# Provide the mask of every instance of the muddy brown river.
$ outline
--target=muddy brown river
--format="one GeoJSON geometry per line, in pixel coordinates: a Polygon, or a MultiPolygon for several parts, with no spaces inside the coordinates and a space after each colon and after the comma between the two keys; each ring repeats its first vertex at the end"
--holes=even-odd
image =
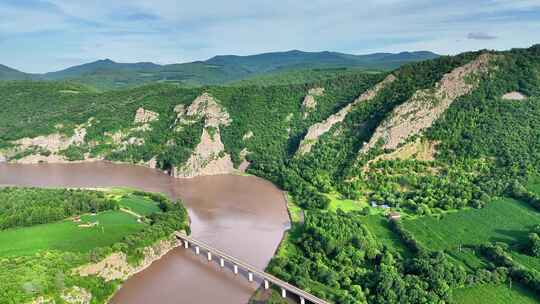
{"type": "MultiPolygon", "coordinates": [[[[290,226],[283,194],[279,189],[269,182],[259,178],[250,176],[227,175],[203,177],[188,179],[175,179],[155,170],[137,166],[121,165],[102,162],[94,163],[21,165],[0,163],[0,185],[9,185],[47,187],[99,187],[126,186],[156,192],[163,192],[176,199],[182,199],[190,215],[192,236],[245,261],[261,269],[265,267],[276,250],[284,231],[290,226]]],[[[215,263],[206,262],[203,256],[198,256],[181,248],[176,248],[146,269],[129,279],[112,299],[112,303],[122,304],[139,303],[235,303],[246,303],[258,286],[239,276],[235,276],[230,270],[223,270],[215,263]]]]}

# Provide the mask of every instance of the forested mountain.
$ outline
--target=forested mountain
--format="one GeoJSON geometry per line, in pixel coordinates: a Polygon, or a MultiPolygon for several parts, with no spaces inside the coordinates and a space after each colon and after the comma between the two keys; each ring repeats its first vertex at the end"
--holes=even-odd
{"type": "MultiPolygon", "coordinates": [[[[303,221],[297,219],[280,251],[269,267],[270,272],[308,291],[336,303],[443,303],[461,301],[495,288],[506,296],[526,298],[535,303],[540,290],[539,226],[540,191],[540,44],[529,48],[502,52],[480,51],[406,64],[392,71],[377,73],[354,71],[312,79],[305,83],[278,81],[276,85],[259,85],[258,81],[230,86],[180,87],[167,84],[154,84],[131,89],[96,93],[81,85],[59,82],[3,82],[0,86],[0,149],[5,160],[31,163],[43,161],[56,162],[103,159],[148,165],[181,177],[244,171],[266,178],[290,193],[292,210],[303,210],[303,221]],[[518,287],[508,288],[509,281],[518,287]]],[[[245,68],[256,64],[250,59],[243,63],[245,68]]]]}
{"type": "Polygon", "coordinates": [[[69,80],[92,86],[101,90],[128,87],[157,82],[165,82],[179,84],[185,86],[196,86],[212,84],[223,84],[260,75],[280,73],[301,69],[330,69],[335,73],[335,68],[348,68],[386,70],[395,68],[406,63],[435,58],[439,55],[429,52],[405,52],[396,54],[388,53],[380,53],[368,55],[354,55],[332,52],[304,52],[295,50],[286,52],[269,53],[247,56],[217,56],[207,60],[187,63],[163,65],[145,62],[137,63],[117,63],[109,59],[101,60],[69,68],[64,70],[38,75],[25,74],[5,67],[0,67],[0,79],[7,80],[33,79],[38,80],[69,80]]]}
{"type": "Polygon", "coordinates": [[[32,75],[24,73],[20,71],[11,68],[4,65],[0,64],[0,80],[27,80],[32,78],[32,75]]]}

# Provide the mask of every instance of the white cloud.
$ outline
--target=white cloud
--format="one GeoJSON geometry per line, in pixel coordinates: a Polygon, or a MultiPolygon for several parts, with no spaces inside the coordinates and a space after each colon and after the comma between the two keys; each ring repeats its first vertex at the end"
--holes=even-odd
{"type": "Polygon", "coordinates": [[[371,0],[254,1],[250,0],[212,1],[138,0],[92,1],[74,0],[48,0],[45,7],[0,4],[0,34],[5,38],[0,43],[0,58],[8,65],[14,62],[24,70],[36,70],[44,66],[43,61],[57,59],[51,68],[60,68],[79,57],[81,62],[106,57],[119,61],[138,61],[173,62],[202,59],[218,54],[247,54],[288,49],[329,50],[362,53],[374,51],[396,51],[425,49],[446,53],[451,53],[480,48],[506,48],[533,44],[539,31],[540,5],[537,0],[456,0],[451,2],[444,0],[371,0]],[[21,45],[29,45],[32,41],[57,45],[56,49],[50,48],[43,51],[41,56],[34,58],[35,53],[23,50],[21,45]],[[466,37],[481,38],[483,32],[499,38],[490,40],[467,39],[466,37]],[[515,14],[524,14],[517,19],[515,14]],[[57,58],[69,58],[63,61],[57,58]]]}

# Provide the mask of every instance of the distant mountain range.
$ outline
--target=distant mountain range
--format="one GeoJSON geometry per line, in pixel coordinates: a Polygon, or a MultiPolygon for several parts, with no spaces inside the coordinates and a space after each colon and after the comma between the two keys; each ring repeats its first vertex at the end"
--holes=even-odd
{"type": "Polygon", "coordinates": [[[269,53],[246,56],[227,55],[214,57],[207,60],[176,64],[160,65],[150,62],[128,63],[118,63],[108,59],[93,62],[68,68],[60,71],[41,74],[28,74],[0,64],[0,80],[70,80],[93,86],[102,90],[134,86],[152,82],[170,82],[190,86],[196,86],[214,84],[223,84],[264,74],[277,73],[297,69],[316,69],[349,68],[383,70],[394,69],[406,63],[436,58],[440,55],[427,51],[392,53],[377,53],[365,55],[354,55],[335,52],[305,52],[297,50],[269,53]]]}

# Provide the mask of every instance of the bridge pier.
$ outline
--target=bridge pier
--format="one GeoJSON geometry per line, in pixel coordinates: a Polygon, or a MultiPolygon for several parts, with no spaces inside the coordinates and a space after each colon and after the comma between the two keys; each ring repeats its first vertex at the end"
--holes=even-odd
{"type": "Polygon", "coordinates": [[[265,290],[269,289],[271,283],[281,289],[281,297],[286,298],[287,296],[287,292],[290,292],[299,298],[299,303],[302,304],[308,303],[321,304],[329,304],[329,303],[312,295],[273,276],[272,275],[259,270],[253,266],[208,245],[177,231],[176,236],[180,242],[176,244],[187,249],[190,247],[194,248],[196,255],[207,254],[206,258],[211,261],[219,259],[219,264],[221,268],[225,267],[225,262],[233,266],[233,271],[235,275],[239,275],[239,268],[240,266],[243,272],[247,273],[249,282],[254,282],[255,276],[263,281],[265,290]]]}

